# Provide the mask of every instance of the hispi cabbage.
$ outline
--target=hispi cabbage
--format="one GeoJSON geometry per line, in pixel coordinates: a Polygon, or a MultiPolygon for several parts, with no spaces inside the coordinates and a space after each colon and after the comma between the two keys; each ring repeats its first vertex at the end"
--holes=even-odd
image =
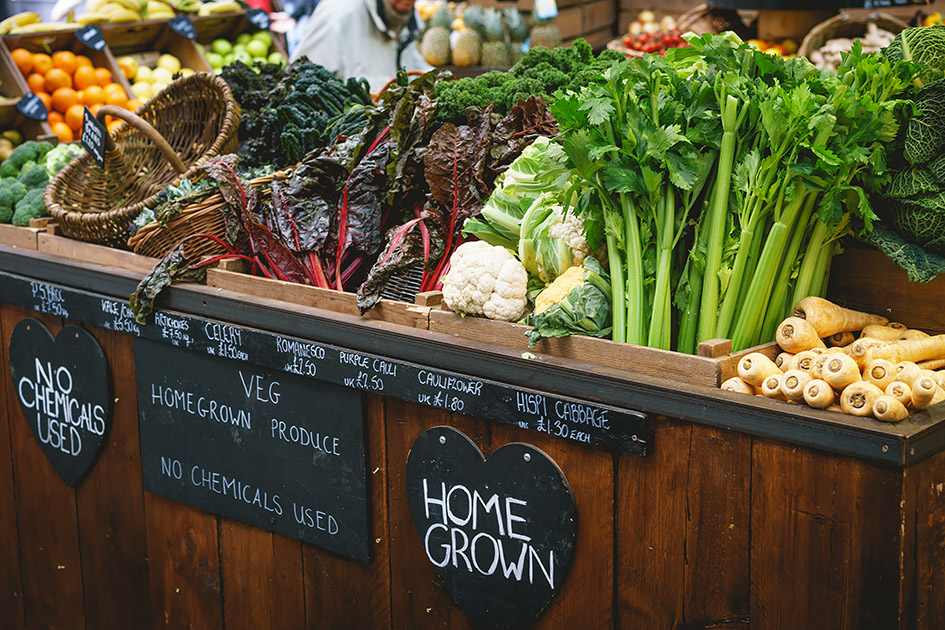
{"type": "Polygon", "coordinates": [[[543,337],[561,337],[577,334],[599,337],[608,337],[611,331],[611,303],[612,297],[610,279],[607,273],[595,258],[587,257],[581,266],[572,267],[559,276],[538,295],[530,322],[533,328],[526,333],[531,348],[543,337]]]}

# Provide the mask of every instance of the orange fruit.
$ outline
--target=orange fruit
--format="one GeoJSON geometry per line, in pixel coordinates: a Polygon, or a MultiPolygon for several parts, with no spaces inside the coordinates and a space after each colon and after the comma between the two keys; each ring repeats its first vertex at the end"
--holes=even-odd
{"type": "Polygon", "coordinates": [[[111,134],[121,125],[122,121],[118,119],[114,119],[106,125],[107,131],[111,134]]]}
{"type": "Polygon", "coordinates": [[[43,75],[36,73],[32,73],[27,78],[27,83],[31,92],[35,94],[40,92],[45,91],[45,78],[43,75]]]}
{"type": "Polygon", "coordinates": [[[83,104],[90,106],[94,104],[104,104],[106,95],[104,89],[97,85],[86,87],[82,92],[82,96],[81,100],[83,104]]]}
{"type": "Polygon", "coordinates": [[[24,76],[28,75],[31,71],[33,67],[33,54],[27,50],[22,48],[17,48],[11,51],[11,55],[16,65],[24,76]]]}
{"type": "Polygon", "coordinates": [[[76,88],[83,90],[88,87],[96,85],[96,79],[94,69],[90,66],[78,66],[73,75],[73,81],[76,88]]]}
{"type": "Polygon", "coordinates": [[[72,80],[69,74],[63,70],[58,68],[54,68],[45,73],[45,85],[47,91],[54,92],[58,89],[63,87],[72,88],[72,80]]]}
{"type": "Polygon", "coordinates": [[[136,112],[142,105],[141,101],[135,98],[133,98],[128,100],[126,107],[129,111],[136,112]]]}
{"type": "Polygon", "coordinates": [[[54,67],[63,70],[71,75],[77,69],[77,60],[76,56],[73,52],[66,50],[57,51],[52,54],[52,59],[54,67]]]}
{"type": "Polygon", "coordinates": [[[120,92],[116,90],[106,90],[106,97],[105,102],[109,105],[113,105],[121,107],[125,107],[128,100],[127,96],[124,92],[120,92]]]}
{"type": "Polygon", "coordinates": [[[76,104],[67,109],[65,116],[65,122],[74,132],[81,128],[83,120],[85,108],[83,105],[76,104]]]}
{"type": "Polygon", "coordinates": [[[111,72],[107,69],[103,68],[95,68],[94,71],[95,74],[96,84],[103,87],[112,81],[112,76],[111,72]]]}
{"type": "Polygon", "coordinates": [[[90,105],[88,106],[93,115],[97,115],[99,111],[103,105],[102,103],[95,103],[97,104],[90,105]]]}
{"type": "Polygon", "coordinates": [[[53,111],[52,107],[51,98],[49,94],[44,91],[36,92],[36,96],[43,102],[46,109],[47,113],[53,111]]]}
{"type": "Polygon", "coordinates": [[[65,117],[60,113],[54,110],[48,113],[48,123],[51,125],[57,122],[65,122],[65,117]]]}
{"type": "Polygon", "coordinates": [[[50,56],[43,53],[35,53],[32,58],[33,65],[32,70],[37,73],[45,75],[50,70],[54,67],[50,56]]]}
{"type": "Polygon", "coordinates": [[[54,91],[52,95],[52,102],[53,108],[60,112],[64,113],[72,106],[78,103],[78,95],[76,91],[71,88],[63,87],[54,91]]]}
{"type": "Polygon", "coordinates": [[[77,55],[76,57],[77,67],[86,67],[95,69],[89,57],[82,55],[77,55]]]}
{"type": "Polygon", "coordinates": [[[60,142],[72,142],[75,138],[73,131],[65,122],[56,122],[51,125],[52,132],[57,136],[60,142]]]}

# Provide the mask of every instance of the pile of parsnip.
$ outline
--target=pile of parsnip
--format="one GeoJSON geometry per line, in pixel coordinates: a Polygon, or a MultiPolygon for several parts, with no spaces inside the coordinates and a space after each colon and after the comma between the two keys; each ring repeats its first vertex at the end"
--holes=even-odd
{"type": "Polygon", "coordinates": [[[838,411],[857,416],[872,416],[881,421],[897,422],[908,417],[913,410],[925,409],[945,399],[945,335],[932,336],[879,316],[846,309],[818,297],[806,297],[795,305],[793,316],[786,319],[778,326],[776,340],[782,351],[773,362],[766,354],[755,352],[746,355],[738,362],[738,375],[721,384],[721,389],[798,403],[803,402],[813,407],[838,411]]]}

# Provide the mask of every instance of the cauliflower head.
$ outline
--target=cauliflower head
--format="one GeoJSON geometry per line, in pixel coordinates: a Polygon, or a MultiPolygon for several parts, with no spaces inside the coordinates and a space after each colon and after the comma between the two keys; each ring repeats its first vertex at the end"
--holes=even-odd
{"type": "Polygon", "coordinates": [[[554,210],[553,215],[554,219],[549,228],[548,235],[552,238],[560,239],[567,243],[572,252],[574,266],[580,266],[591,253],[584,232],[585,226],[583,218],[572,212],[565,215],[562,207],[558,206],[554,210]]]}
{"type": "Polygon", "coordinates": [[[524,266],[506,248],[491,245],[483,241],[466,242],[456,249],[450,260],[450,269],[443,281],[443,300],[452,311],[473,315],[478,315],[497,320],[518,321],[524,316],[527,306],[527,288],[528,276],[524,266]]]}

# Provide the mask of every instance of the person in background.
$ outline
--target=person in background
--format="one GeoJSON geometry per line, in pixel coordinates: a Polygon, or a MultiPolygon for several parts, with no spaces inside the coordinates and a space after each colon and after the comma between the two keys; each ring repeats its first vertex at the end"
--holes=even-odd
{"type": "Polygon", "coordinates": [[[415,0],[319,0],[292,55],[293,60],[305,56],[311,61],[323,65],[341,78],[364,77],[369,81],[372,91],[377,92],[402,68],[409,70],[426,70],[430,68],[420,57],[415,44],[418,21],[414,13],[415,0]]]}

